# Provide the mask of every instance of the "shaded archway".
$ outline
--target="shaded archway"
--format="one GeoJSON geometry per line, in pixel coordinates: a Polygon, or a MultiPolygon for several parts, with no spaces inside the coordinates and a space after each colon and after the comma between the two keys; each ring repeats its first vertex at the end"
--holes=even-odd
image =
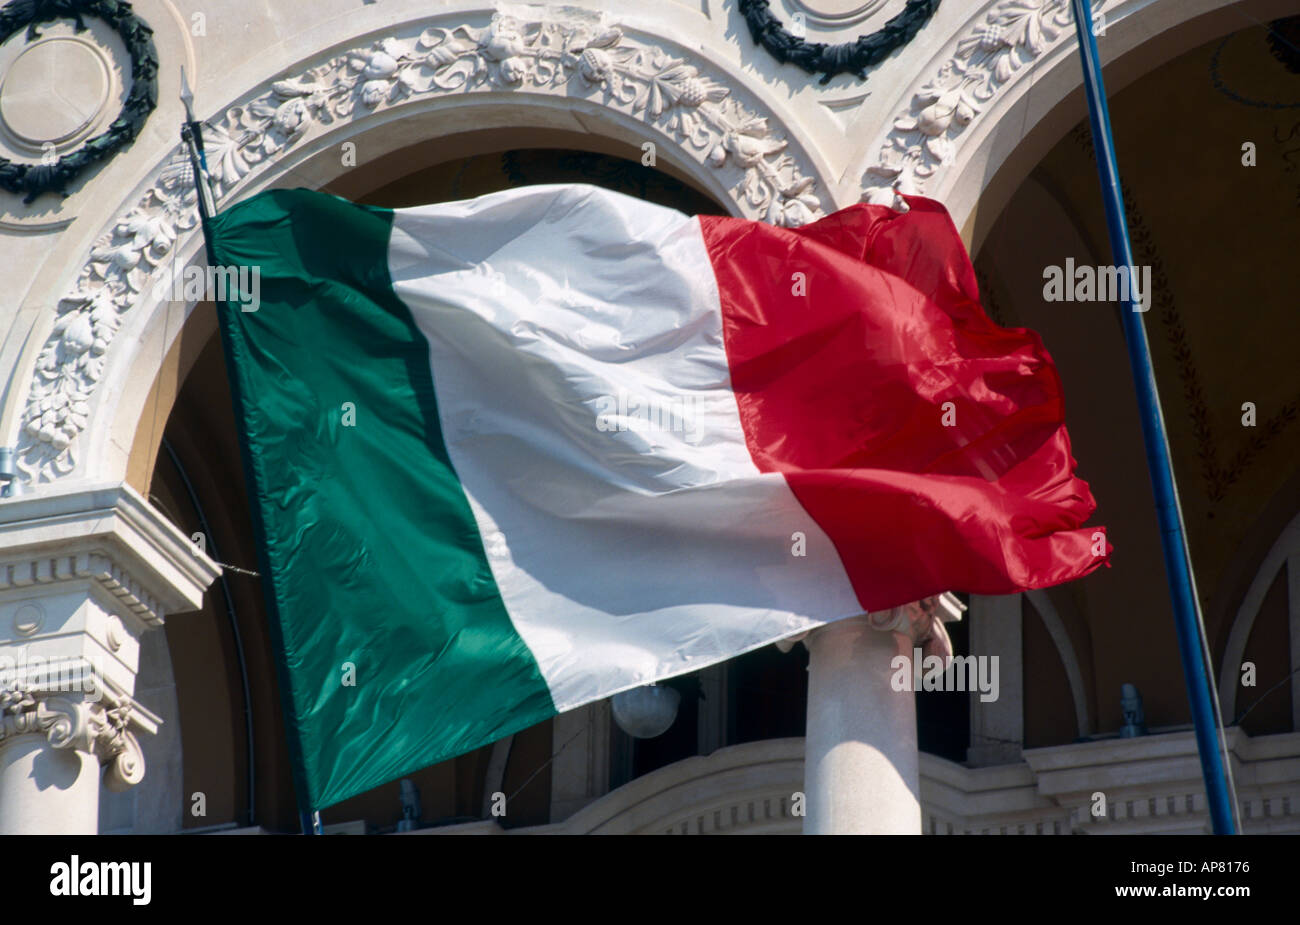
{"type": "MultiPolygon", "coordinates": [[[[184,817],[187,829],[219,824],[256,825],[275,831],[294,831],[297,819],[271,646],[258,577],[230,570],[206,597],[204,610],[167,624],[167,640],[175,670],[184,751],[184,793],[205,793],[208,815],[184,817]]],[[[221,345],[212,324],[205,320],[183,331],[175,349],[176,391],[170,403],[157,390],[150,403],[159,422],[137,441],[131,471],[146,473],[150,498],[188,533],[202,532],[224,563],[250,570],[257,561],[221,345]]],[[[566,139],[555,135],[524,136],[553,146],[494,150],[502,137],[482,134],[470,138],[440,139],[394,153],[384,169],[369,172],[369,182],[348,192],[357,200],[387,206],[470,197],[531,183],[589,182],[689,212],[721,212],[722,205],[682,181],[631,159],[558,145],[566,139]],[[460,156],[439,162],[435,154],[455,150],[460,156]]],[[[557,747],[549,721],[519,733],[500,750],[494,766],[492,747],[409,774],[421,794],[424,823],[442,823],[481,817],[485,798],[497,787],[508,796],[508,826],[541,824],[550,820],[550,758],[557,747]]],[[[374,831],[392,831],[401,817],[398,782],[392,782],[324,811],[327,825],[361,820],[374,831]]],[[[215,310],[206,303],[195,308],[195,318],[205,319],[215,310]]]]}
{"type": "MultiPolygon", "coordinates": [[[[865,197],[878,202],[893,201],[893,189],[938,198],[949,209],[972,253],[977,253],[1010,198],[1039,161],[1087,114],[1069,0],[1024,3],[1005,0],[979,8],[957,32],[955,44],[936,56],[904,94],[851,173],[860,177],[865,197]]],[[[1093,1],[1094,17],[1105,33],[1099,38],[1108,95],[1112,98],[1130,84],[1207,41],[1295,13],[1295,5],[1284,0],[1181,0],[1176,4],[1126,0],[1113,4],[1093,1]]]]}
{"type": "MultiPolygon", "coordinates": [[[[1256,569],[1295,508],[1294,436],[1300,399],[1293,379],[1276,373],[1293,365],[1289,346],[1300,333],[1291,305],[1288,246],[1295,219],[1297,184],[1293,166],[1300,109],[1254,105],[1266,97],[1300,104],[1300,78],[1273,53],[1266,24],[1256,24],[1209,40],[1136,79],[1114,95],[1110,104],[1136,261],[1151,271],[1153,305],[1145,317],[1208,633],[1217,657],[1230,633],[1235,638],[1222,664],[1236,676],[1247,630],[1232,626],[1256,569]],[[1209,217],[1250,215],[1227,235],[1205,234],[1209,217]],[[1253,141],[1259,152],[1254,167],[1244,163],[1243,141],[1253,141]]],[[[1050,302],[1044,292],[1044,271],[1070,260],[1076,265],[1103,266],[1111,260],[1088,127],[1082,121],[1060,137],[1009,196],[975,260],[984,304],[1000,324],[1031,327],[1042,335],[1063,379],[1073,452],[1100,505],[1093,522],[1107,525],[1116,553],[1111,567],[1049,594],[1075,646],[1092,736],[1112,734],[1122,722],[1119,702],[1122,683],[1140,687],[1151,727],[1177,728],[1189,720],[1142,441],[1117,307],[1104,301],[1050,302]]],[[[1256,598],[1268,591],[1277,570],[1257,581],[1256,598]]]]}

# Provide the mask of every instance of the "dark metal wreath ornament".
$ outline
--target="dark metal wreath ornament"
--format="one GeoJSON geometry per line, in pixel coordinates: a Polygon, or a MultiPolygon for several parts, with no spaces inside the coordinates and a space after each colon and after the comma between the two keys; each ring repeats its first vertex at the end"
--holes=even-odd
{"type": "Polygon", "coordinates": [[[24,196],[24,203],[29,204],[41,194],[53,191],[67,196],[66,189],[83,171],[131,143],[156,105],[158,62],[150,28],[134,14],[130,5],[122,0],[17,0],[0,9],[0,44],[25,27],[28,41],[39,37],[38,25],[61,19],[75,19],[77,33],[86,30],[83,16],[100,19],[114,29],[121,38],[131,58],[131,88],[118,116],[105,131],[51,164],[26,164],[0,157],[0,188],[24,196]]]}
{"type": "Polygon", "coordinates": [[[937,10],[940,0],[909,0],[904,10],[886,22],[881,29],[869,35],[860,36],[856,41],[832,45],[824,43],[810,43],[786,31],[769,9],[769,0],[738,0],[738,9],[745,18],[754,41],[763,47],[780,62],[794,64],[810,74],[823,74],[819,84],[827,84],[834,75],[850,72],[860,79],[866,79],[865,69],[879,63],[894,51],[909,43],[937,10]]]}
{"type": "Polygon", "coordinates": [[[1293,16],[1273,21],[1269,24],[1268,40],[1271,52],[1291,73],[1300,74],[1300,16],[1293,16]]]}

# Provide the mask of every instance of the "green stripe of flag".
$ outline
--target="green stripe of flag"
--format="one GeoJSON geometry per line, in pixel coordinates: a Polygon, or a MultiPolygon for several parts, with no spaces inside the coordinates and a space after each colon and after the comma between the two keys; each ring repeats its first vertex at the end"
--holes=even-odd
{"type": "Polygon", "coordinates": [[[217,266],[253,266],[260,274],[260,307],[252,312],[228,302],[219,313],[238,414],[273,635],[276,639],[300,800],[316,810],[544,720],[556,711],[532,653],[514,630],[490,570],[474,517],[448,456],[439,422],[427,343],[392,290],[386,258],[393,213],[298,190],[276,190],[235,205],[213,219],[210,230],[212,257],[217,266]],[[355,685],[345,685],[347,664],[355,665],[355,685]]]}

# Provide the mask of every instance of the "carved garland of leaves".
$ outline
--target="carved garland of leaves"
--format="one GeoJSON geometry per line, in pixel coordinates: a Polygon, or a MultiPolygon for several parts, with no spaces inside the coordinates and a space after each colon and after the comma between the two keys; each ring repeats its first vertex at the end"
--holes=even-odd
{"type": "Polygon", "coordinates": [[[885,23],[879,31],[858,37],[855,41],[829,45],[825,43],[811,43],[785,30],[770,9],[769,0],[739,0],[738,9],[745,19],[753,40],[781,63],[791,63],[810,74],[822,74],[820,84],[825,85],[835,76],[842,73],[852,73],[861,80],[866,80],[866,68],[877,65],[892,53],[908,44],[937,11],[940,0],[909,0],[904,9],[885,23]]]}
{"type": "Polygon", "coordinates": [[[105,131],[52,163],[21,163],[0,156],[0,187],[12,193],[24,195],[23,204],[29,204],[44,193],[55,192],[66,195],[67,187],[91,166],[130,144],[156,106],[158,62],[150,28],[134,14],[130,5],[122,0],[18,0],[0,9],[0,44],[25,27],[28,42],[39,37],[38,25],[61,19],[73,19],[77,33],[87,30],[83,17],[99,18],[114,29],[121,38],[131,58],[131,88],[118,115],[105,131]]]}
{"type": "Polygon", "coordinates": [[[817,218],[821,208],[810,177],[800,175],[793,158],[782,153],[788,142],[772,136],[766,121],[729,98],[729,89],[700,74],[697,68],[660,50],[627,42],[617,26],[600,30],[551,22],[527,23],[499,14],[483,30],[465,26],[427,29],[411,46],[389,38],[367,50],[350,52],[294,78],[274,82],[271,93],[245,107],[232,107],[219,124],[207,126],[205,142],[217,194],[233,187],[257,162],[293,143],[314,123],[328,124],[361,106],[372,111],[408,97],[430,93],[467,92],[488,86],[503,89],[569,87],[577,96],[600,96],[606,105],[622,106],[701,152],[704,161],[717,169],[730,162],[744,172],[740,190],[741,200],[772,223],[795,227],[817,218]]]}
{"type": "MultiPolygon", "coordinates": [[[[1068,0],[1006,0],[988,13],[983,21],[958,42],[955,54],[914,96],[908,110],[898,115],[877,163],[868,168],[867,202],[896,205],[895,191],[907,194],[923,194],[926,183],[937,171],[955,161],[956,140],[991,99],[1023,69],[1043,55],[1073,24],[1068,0]]],[[[1100,10],[1108,0],[1091,0],[1094,12],[1100,10]]]]}
{"type": "Polygon", "coordinates": [[[1289,71],[1294,74],[1300,74],[1300,16],[1292,16],[1276,20],[1268,24],[1268,42],[1271,54],[1289,71]]]}
{"type": "MultiPolygon", "coordinates": [[[[700,74],[697,68],[658,49],[627,41],[620,29],[548,21],[527,23],[497,14],[487,27],[429,28],[414,40],[383,39],[369,48],[345,52],[295,77],[274,82],[269,92],[247,104],[231,107],[204,126],[204,140],[214,193],[219,201],[259,164],[299,142],[313,125],[328,125],[360,108],[372,111],[415,95],[472,91],[479,88],[557,88],[625,108],[687,144],[715,169],[730,164],[742,171],[737,195],[754,213],[790,228],[813,220],[822,212],[813,177],[802,175],[784,140],[771,134],[766,121],[730,98],[728,89],[700,74]]],[[[152,275],[167,262],[180,235],[196,226],[195,195],[188,159],[177,147],[141,200],[97,242],[72,291],[58,303],[59,317],[38,358],[20,433],[17,466],[31,480],[56,478],[74,469],[73,442],[88,424],[89,400],[104,370],[107,350],[126,312],[136,303],[152,275]]]]}

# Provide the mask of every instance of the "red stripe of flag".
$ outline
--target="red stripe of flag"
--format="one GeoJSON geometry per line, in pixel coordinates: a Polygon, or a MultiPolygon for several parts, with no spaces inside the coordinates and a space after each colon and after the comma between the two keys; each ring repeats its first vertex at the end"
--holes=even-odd
{"type": "Polygon", "coordinates": [[[913,195],[907,212],[865,204],[850,207],[801,229],[786,229],[732,218],[702,217],[700,223],[719,287],[728,362],[750,453],[761,471],[781,471],[801,504],[833,541],[864,610],[880,610],[947,590],[1000,594],[1053,585],[1088,574],[1111,554],[1102,527],[1082,527],[1096,507],[1087,483],[1074,475],[1060,378],[1037,334],[995,325],[980,307],[973,268],[948,213],[939,203],[913,195]]]}

